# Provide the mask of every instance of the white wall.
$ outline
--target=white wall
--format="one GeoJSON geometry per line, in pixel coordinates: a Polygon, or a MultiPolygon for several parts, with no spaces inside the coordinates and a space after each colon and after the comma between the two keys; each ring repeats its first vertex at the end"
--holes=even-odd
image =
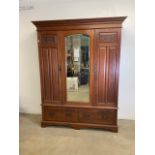
{"type": "Polygon", "coordinates": [[[38,58],[37,43],[37,37],[36,30],[31,21],[36,20],[43,20],[62,19],[83,18],[117,16],[128,16],[123,25],[122,37],[121,54],[120,76],[119,89],[119,118],[128,119],[134,119],[134,53],[134,5],[134,0],[77,0],[79,1],[71,0],[31,0],[32,4],[34,4],[34,10],[20,11],[20,34],[19,38],[20,58],[20,112],[29,113],[41,113],[41,108],[40,106],[41,102],[40,91],[39,68],[38,58]]]}

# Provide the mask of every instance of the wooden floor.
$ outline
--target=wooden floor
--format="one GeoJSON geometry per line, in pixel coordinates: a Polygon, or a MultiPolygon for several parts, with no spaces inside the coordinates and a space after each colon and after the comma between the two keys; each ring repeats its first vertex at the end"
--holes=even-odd
{"type": "Polygon", "coordinates": [[[134,121],[126,120],[119,120],[119,133],[114,133],[97,129],[85,129],[77,130],[65,127],[53,127],[41,128],[40,125],[41,115],[31,115],[21,114],[20,117],[20,155],[134,155],[134,121]]]}

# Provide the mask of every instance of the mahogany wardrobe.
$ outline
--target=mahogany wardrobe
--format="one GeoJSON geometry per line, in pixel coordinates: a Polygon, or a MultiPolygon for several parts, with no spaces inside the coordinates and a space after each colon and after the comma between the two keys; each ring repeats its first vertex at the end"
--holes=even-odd
{"type": "Polygon", "coordinates": [[[32,22],[37,28],[40,72],[42,109],[42,117],[41,126],[44,127],[54,125],[59,125],[68,126],[76,129],[87,128],[98,128],[116,132],[118,131],[117,119],[118,105],[118,88],[119,74],[120,52],[121,30],[122,24],[126,17],[110,17],[106,18],[77,19],[69,20],[34,21],[32,22]]]}

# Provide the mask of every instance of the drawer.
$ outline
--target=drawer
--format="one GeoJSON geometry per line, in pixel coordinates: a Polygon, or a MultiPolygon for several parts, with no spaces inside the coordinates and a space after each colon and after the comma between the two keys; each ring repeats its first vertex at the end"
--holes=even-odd
{"type": "Polygon", "coordinates": [[[65,117],[65,121],[70,122],[77,122],[78,120],[78,116],[77,109],[67,108],[66,108],[64,112],[65,117]]]}
{"type": "Polygon", "coordinates": [[[64,112],[62,108],[57,108],[49,107],[45,107],[44,110],[44,120],[51,121],[51,120],[56,121],[63,121],[64,119],[64,112]]]}
{"type": "Polygon", "coordinates": [[[78,118],[77,120],[78,117],[77,110],[73,108],[69,108],[55,107],[45,107],[44,110],[44,120],[51,121],[56,121],[71,122],[77,122],[78,118]]]}
{"type": "Polygon", "coordinates": [[[79,112],[79,122],[92,123],[100,124],[115,125],[116,123],[116,117],[117,115],[116,110],[105,110],[89,109],[80,109],[79,112]]]}

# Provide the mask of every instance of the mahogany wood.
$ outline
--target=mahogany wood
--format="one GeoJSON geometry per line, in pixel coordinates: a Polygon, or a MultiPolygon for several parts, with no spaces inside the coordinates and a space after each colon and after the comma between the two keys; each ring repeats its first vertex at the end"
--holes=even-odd
{"type": "Polygon", "coordinates": [[[63,126],[67,126],[72,128],[75,129],[80,130],[78,129],[89,128],[95,128],[102,129],[114,132],[118,132],[118,126],[116,125],[105,125],[99,124],[83,123],[68,122],[52,121],[42,121],[41,123],[41,127],[45,127],[53,125],[56,126],[61,126],[59,125],[63,126]]]}
{"type": "Polygon", "coordinates": [[[44,127],[51,125],[62,125],[69,126],[76,129],[87,128],[99,128],[115,132],[119,131],[118,130],[117,122],[118,98],[118,90],[119,72],[120,50],[121,31],[122,23],[126,17],[110,17],[106,18],[79,19],[69,20],[40,21],[33,21],[33,24],[37,27],[38,37],[39,58],[40,70],[41,91],[42,103],[42,119],[41,126],[44,127]],[[85,103],[81,102],[75,102],[67,101],[66,80],[66,58],[64,37],[70,35],[74,35],[76,34],[83,34],[89,36],[90,40],[90,78],[89,76],[90,84],[90,97],[89,102],[85,103]]]}
{"type": "Polygon", "coordinates": [[[120,52],[119,54],[120,44],[120,29],[118,28],[115,28],[111,29],[95,29],[95,49],[96,53],[94,55],[95,62],[94,63],[96,67],[97,65],[97,74],[95,74],[96,78],[95,83],[95,87],[96,97],[95,101],[96,105],[113,106],[117,106],[117,98],[118,84],[117,86],[118,80],[117,78],[118,74],[119,62],[119,58],[120,52]]]}

